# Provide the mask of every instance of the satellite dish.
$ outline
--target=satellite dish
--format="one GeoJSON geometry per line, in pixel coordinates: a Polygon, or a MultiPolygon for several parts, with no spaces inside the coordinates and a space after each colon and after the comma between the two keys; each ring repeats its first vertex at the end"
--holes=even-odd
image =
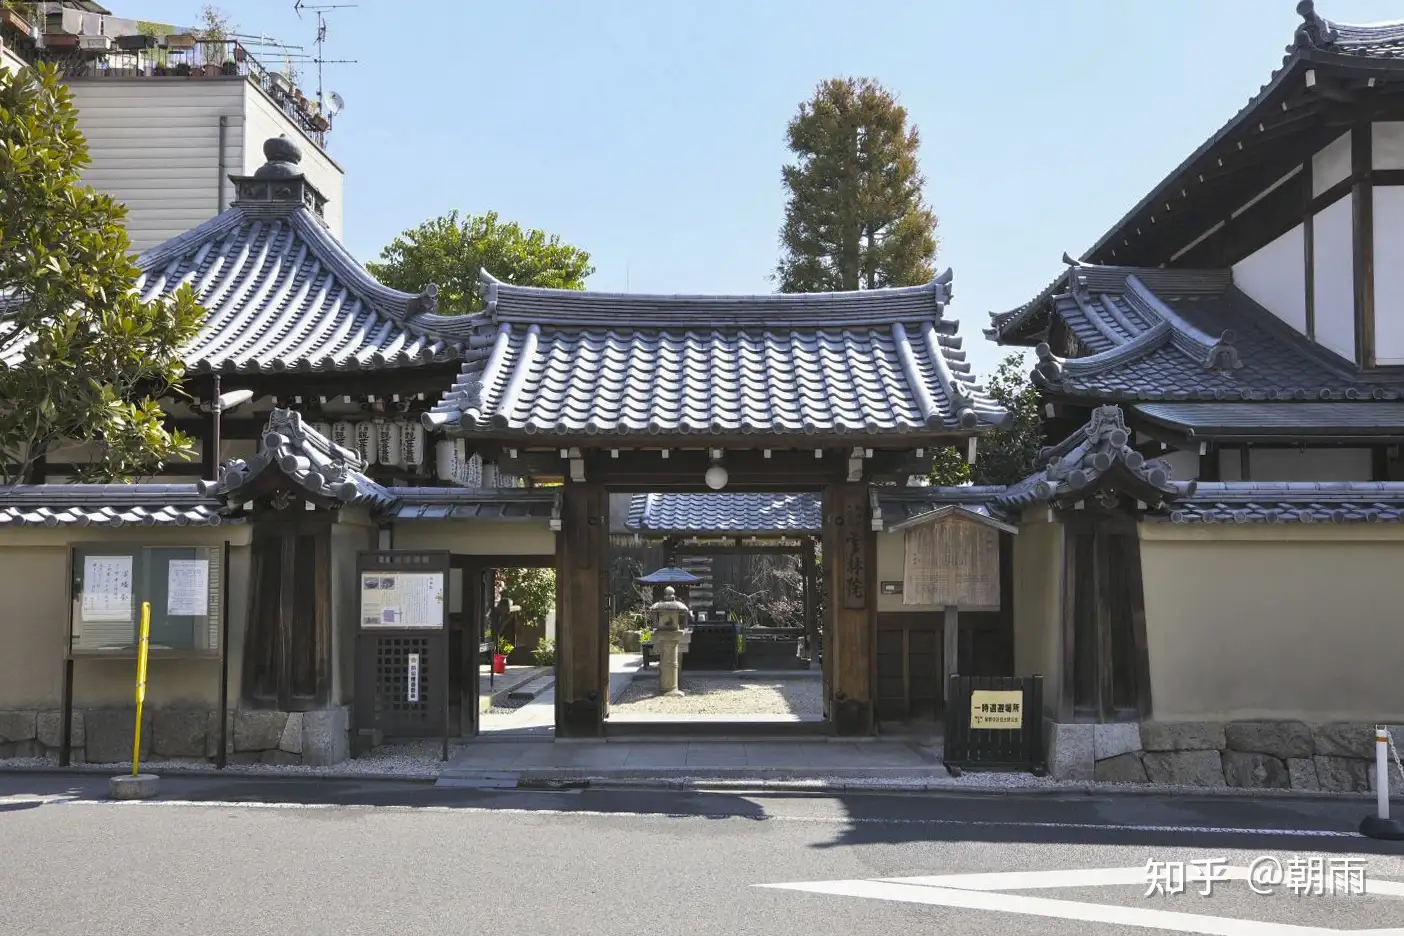
{"type": "Polygon", "coordinates": [[[335,91],[329,93],[330,104],[327,110],[327,116],[331,117],[336,115],[344,109],[345,105],[344,99],[335,91]]]}

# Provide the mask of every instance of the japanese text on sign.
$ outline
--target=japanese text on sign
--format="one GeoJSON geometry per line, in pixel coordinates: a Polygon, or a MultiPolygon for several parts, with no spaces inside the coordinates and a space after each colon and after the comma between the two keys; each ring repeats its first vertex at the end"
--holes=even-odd
{"type": "Polygon", "coordinates": [[[361,618],[363,627],[420,628],[442,628],[444,624],[444,576],[442,572],[424,573],[361,573],[361,618]]]}
{"type": "Polygon", "coordinates": [[[1252,893],[1263,896],[1284,893],[1294,896],[1358,896],[1367,893],[1364,858],[1354,857],[1294,856],[1284,860],[1272,855],[1264,855],[1253,859],[1246,867],[1231,866],[1227,858],[1211,858],[1188,861],[1164,861],[1148,860],[1146,870],[1147,896],[1173,896],[1186,893],[1188,885],[1196,885],[1199,896],[1212,896],[1213,884],[1221,882],[1246,881],[1252,893]]]}
{"type": "Polygon", "coordinates": [[[409,653],[407,657],[407,702],[416,703],[420,701],[420,653],[409,653]]]}
{"type": "Polygon", "coordinates": [[[972,690],[970,704],[971,715],[970,724],[971,729],[1018,729],[1022,727],[1023,717],[1023,692],[1019,691],[972,690]]]}

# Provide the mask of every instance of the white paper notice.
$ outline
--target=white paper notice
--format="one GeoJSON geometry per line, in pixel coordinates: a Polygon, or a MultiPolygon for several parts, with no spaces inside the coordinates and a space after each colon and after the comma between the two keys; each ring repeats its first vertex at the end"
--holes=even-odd
{"type": "Polygon", "coordinates": [[[85,556],[81,613],[83,622],[129,622],[133,620],[133,557],[129,556],[85,556]]]}
{"type": "Polygon", "coordinates": [[[167,611],[167,616],[206,616],[209,612],[209,561],[204,559],[186,560],[173,559],[169,561],[167,611]]]}

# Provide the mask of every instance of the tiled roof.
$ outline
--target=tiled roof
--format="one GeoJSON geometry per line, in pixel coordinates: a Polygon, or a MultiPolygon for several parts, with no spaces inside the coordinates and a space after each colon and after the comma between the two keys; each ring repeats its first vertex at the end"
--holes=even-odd
{"type": "Polygon", "coordinates": [[[660,569],[638,578],[634,581],[640,584],[664,585],[673,584],[691,585],[701,583],[702,579],[681,568],[670,567],[660,569]]]}
{"type": "Polygon", "coordinates": [[[1295,434],[1318,432],[1337,435],[1343,432],[1361,435],[1398,435],[1404,427],[1404,402],[1355,402],[1177,403],[1143,403],[1133,406],[1134,411],[1153,421],[1169,427],[1197,432],[1261,434],[1277,431],[1289,431],[1295,434]]]}
{"type": "Polygon", "coordinates": [[[241,518],[220,516],[221,502],[200,493],[195,484],[45,484],[0,487],[0,525],[11,526],[198,526],[242,522],[241,518]]]}
{"type": "Polygon", "coordinates": [[[348,371],[419,364],[456,358],[471,329],[460,318],[435,315],[433,290],[417,297],[375,282],[306,206],[293,207],[280,216],[237,206],[139,257],[143,298],[168,294],[187,282],[209,315],[203,329],[183,353],[191,372],[348,371]]]}
{"type": "Polygon", "coordinates": [[[958,323],[942,315],[950,294],[950,271],[927,286],[839,293],[740,297],[623,295],[509,286],[484,275],[485,314],[473,317],[483,330],[485,348],[466,363],[453,387],[425,418],[426,425],[479,434],[501,433],[630,436],[697,434],[757,435],[959,433],[1002,424],[1009,416],[976,385],[956,332],[958,323]]]}
{"type": "Polygon", "coordinates": [[[1001,498],[1005,490],[1003,486],[874,486],[869,490],[873,508],[873,525],[875,529],[889,531],[954,511],[962,512],[999,524],[1007,524],[1011,519],[1001,506],[1001,498]]]}
{"type": "Polygon", "coordinates": [[[1189,482],[1188,489],[1173,485],[1169,464],[1162,460],[1149,461],[1129,446],[1131,436],[1119,406],[1107,405],[1096,408],[1087,424],[1056,445],[1041,449],[1037,461],[1041,469],[1006,489],[997,501],[1006,507],[1022,507],[1033,503],[1084,499],[1088,494],[1109,487],[1133,493],[1140,499],[1154,506],[1193,490],[1195,482],[1189,482]]]}
{"type": "Polygon", "coordinates": [[[389,488],[388,492],[395,500],[394,505],[379,515],[399,520],[429,519],[512,521],[539,521],[559,518],[559,495],[551,489],[524,489],[520,488],[488,489],[439,487],[435,488],[389,488]]]}
{"type": "Polygon", "coordinates": [[[1313,523],[1398,522],[1404,519],[1404,482],[1250,482],[1202,482],[1175,501],[1165,518],[1172,523],[1313,523]]]}
{"type": "Polygon", "coordinates": [[[1313,344],[1234,287],[1228,271],[1158,270],[1079,266],[1069,271],[1061,290],[1049,298],[1051,313],[1064,320],[1084,356],[1060,358],[1044,343],[1037,347],[1039,362],[1032,375],[1035,384],[1056,395],[1110,401],[1336,401],[1404,399],[1404,384],[1387,377],[1362,377],[1352,365],[1313,344]]]}
{"type": "Polygon", "coordinates": [[[628,524],[629,529],[650,532],[764,534],[790,533],[799,534],[819,533],[822,527],[820,495],[807,493],[779,494],[745,492],[741,493],[653,493],[632,495],[628,524]]]}
{"type": "Polygon", "coordinates": [[[264,474],[271,471],[280,473],[311,497],[347,505],[365,505],[375,509],[387,509],[395,500],[388,490],[365,475],[366,464],[357,453],[334,443],[303,422],[301,414],[291,409],[277,408],[270,415],[259,452],[249,459],[234,459],[222,464],[217,481],[199,481],[199,489],[203,494],[237,504],[264,474]]]}

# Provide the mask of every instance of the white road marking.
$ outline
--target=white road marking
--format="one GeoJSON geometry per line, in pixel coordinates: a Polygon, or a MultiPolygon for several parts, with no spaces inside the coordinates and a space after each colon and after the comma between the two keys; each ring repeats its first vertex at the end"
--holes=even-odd
{"type": "Polygon", "coordinates": [[[862,880],[847,880],[798,884],[758,885],[767,888],[981,910],[996,911],[1042,917],[1157,929],[1208,936],[1301,936],[1305,934],[1348,933],[1354,936],[1404,936],[1404,928],[1360,930],[1340,930],[1315,926],[1302,926],[1144,908],[1097,904],[987,891],[976,891],[862,880]]]}
{"type": "Polygon", "coordinates": [[[288,809],[353,809],[511,815],[573,815],[596,818],[735,819],[749,821],[770,821],[840,825],[907,825],[970,828],[1044,829],[1113,832],[1154,832],[1203,835],[1260,836],[1295,838],[1365,838],[1359,832],[1316,829],[1287,829],[1055,822],[1042,822],[833,816],[743,815],[731,813],[662,813],[656,812],[474,806],[314,803],[158,799],[154,800],[58,799],[47,801],[65,805],[147,807],[194,807],[288,809]]]}

